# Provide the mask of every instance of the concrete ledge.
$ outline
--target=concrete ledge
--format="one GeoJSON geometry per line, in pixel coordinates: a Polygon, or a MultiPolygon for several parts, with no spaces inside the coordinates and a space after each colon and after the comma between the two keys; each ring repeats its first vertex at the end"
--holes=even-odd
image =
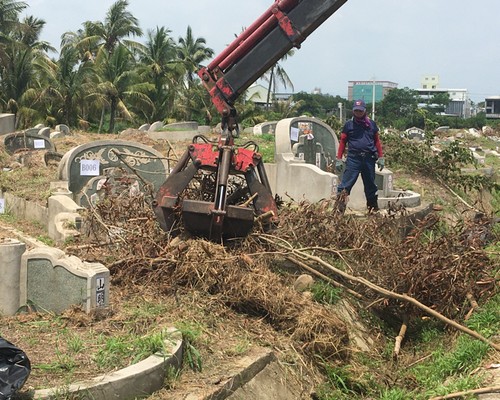
{"type": "Polygon", "coordinates": [[[87,398],[97,400],[122,399],[120,400],[142,398],[162,388],[169,368],[179,369],[182,364],[183,350],[182,333],[174,328],[169,328],[166,333],[167,337],[164,342],[167,354],[155,354],[138,363],[117,371],[99,376],[88,381],[76,383],[66,386],[37,390],[33,394],[32,398],[37,400],[59,398],[70,395],[79,395],[74,398],[87,398]]]}
{"type": "Polygon", "coordinates": [[[183,400],[221,400],[225,399],[249,382],[272,362],[277,358],[270,349],[258,348],[248,355],[240,359],[234,366],[232,370],[226,371],[231,377],[224,381],[218,386],[213,388],[203,389],[197,392],[193,392],[186,396],[183,400]]]}

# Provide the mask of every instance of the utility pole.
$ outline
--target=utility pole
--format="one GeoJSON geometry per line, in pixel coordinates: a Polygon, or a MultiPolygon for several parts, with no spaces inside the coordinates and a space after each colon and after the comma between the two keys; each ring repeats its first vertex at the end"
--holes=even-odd
{"type": "Polygon", "coordinates": [[[375,120],[375,85],[375,77],[372,78],[373,83],[372,88],[372,114],[371,119],[374,120],[375,120]]]}

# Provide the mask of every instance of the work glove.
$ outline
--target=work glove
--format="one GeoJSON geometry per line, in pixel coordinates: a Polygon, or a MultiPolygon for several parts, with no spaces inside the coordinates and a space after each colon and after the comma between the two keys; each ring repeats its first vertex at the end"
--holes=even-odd
{"type": "Polygon", "coordinates": [[[385,163],[384,157],[381,157],[377,159],[376,163],[379,168],[379,171],[382,171],[384,169],[385,163]]]}
{"type": "Polygon", "coordinates": [[[345,164],[343,160],[341,159],[336,159],[335,168],[335,169],[337,173],[341,173],[343,172],[345,168],[345,164]]]}

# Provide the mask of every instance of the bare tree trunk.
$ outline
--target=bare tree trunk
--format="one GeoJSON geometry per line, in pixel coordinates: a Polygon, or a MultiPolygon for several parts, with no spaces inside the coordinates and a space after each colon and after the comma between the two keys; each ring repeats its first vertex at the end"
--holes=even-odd
{"type": "Polygon", "coordinates": [[[103,106],[101,113],[100,124],[99,122],[98,132],[100,135],[101,131],[103,124],[105,112],[105,106],[103,106]]]}

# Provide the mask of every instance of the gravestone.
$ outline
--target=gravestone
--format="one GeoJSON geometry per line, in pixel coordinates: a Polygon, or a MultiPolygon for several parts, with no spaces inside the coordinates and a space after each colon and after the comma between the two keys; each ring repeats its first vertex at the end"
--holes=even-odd
{"type": "MultiPolygon", "coordinates": [[[[100,180],[118,176],[126,180],[133,179],[138,181],[142,192],[145,183],[152,186],[154,194],[164,182],[167,176],[168,166],[167,162],[162,154],[151,147],[135,142],[119,140],[112,141],[102,140],[81,145],[72,149],[65,154],[59,164],[58,175],[59,180],[68,181],[68,188],[73,194],[75,202],[80,205],[79,201],[90,197],[100,189],[96,186],[100,180]]],[[[88,200],[83,200],[83,204],[88,204],[88,200]]]]}
{"type": "Polygon", "coordinates": [[[95,309],[107,307],[109,303],[110,275],[109,270],[99,263],[85,262],[74,256],[69,256],[59,249],[47,247],[39,247],[31,250],[23,254],[21,264],[21,273],[20,300],[21,306],[28,305],[39,311],[53,312],[58,314],[75,305],[82,306],[83,310],[88,313],[95,309]]]}
{"type": "Polygon", "coordinates": [[[149,130],[150,126],[151,125],[147,123],[142,125],[137,129],[140,131],[141,131],[145,132],[149,130]]]}
{"type": "Polygon", "coordinates": [[[178,122],[165,125],[163,128],[164,129],[172,131],[181,130],[186,130],[197,131],[198,129],[198,123],[194,121],[186,121],[182,122],[178,122]]]}
{"type": "Polygon", "coordinates": [[[422,141],[425,140],[425,132],[423,129],[416,127],[410,127],[412,128],[408,128],[405,132],[406,137],[410,139],[418,141],[422,141]]]}
{"type": "Polygon", "coordinates": [[[253,127],[253,134],[255,135],[270,134],[274,135],[276,130],[277,121],[267,121],[262,123],[258,124],[253,127]]]}
{"type": "Polygon", "coordinates": [[[55,126],[55,131],[64,133],[66,135],[70,134],[70,130],[68,126],[64,124],[60,124],[55,126]]]}
{"type": "Polygon", "coordinates": [[[50,127],[43,127],[39,130],[38,134],[45,137],[50,138],[51,131],[50,127]]]}
{"type": "Polygon", "coordinates": [[[150,132],[154,132],[159,130],[163,128],[164,125],[162,121],[157,121],[150,125],[150,126],[148,130],[150,132]]]}
{"type": "Polygon", "coordinates": [[[327,171],[332,164],[336,157],[338,142],[333,131],[329,126],[318,120],[306,119],[298,119],[290,125],[290,143],[294,156],[301,160],[305,160],[306,163],[315,165],[323,171],[327,171]]]}
{"type": "Polygon", "coordinates": [[[8,134],[4,136],[4,142],[5,148],[8,154],[12,155],[19,150],[35,150],[56,151],[55,146],[50,139],[40,135],[26,132],[22,132],[20,133],[16,133],[8,134]]]}
{"type": "Polygon", "coordinates": [[[15,116],[14,114],[4,113],[0,113],[0,135],[11,133],[15,131],[15,116]]]}

